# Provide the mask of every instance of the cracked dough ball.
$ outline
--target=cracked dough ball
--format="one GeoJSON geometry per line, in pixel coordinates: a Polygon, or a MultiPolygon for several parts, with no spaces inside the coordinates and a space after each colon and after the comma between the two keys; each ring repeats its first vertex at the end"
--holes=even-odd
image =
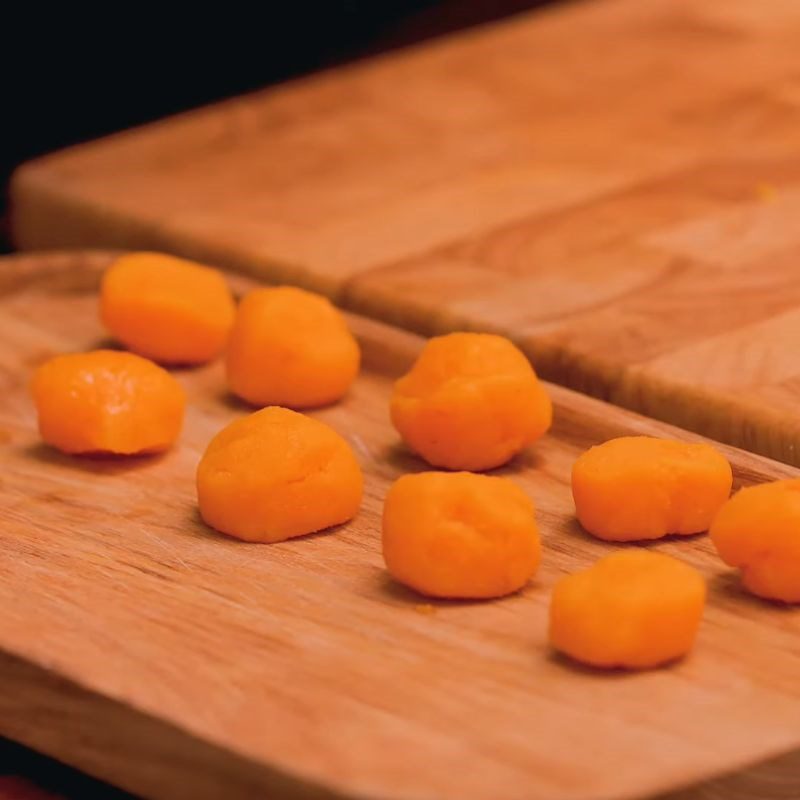
{"type": "Polygon", "coordinates": [[[148,360],[132,353],[104,350],[61,355],[47,361],[37,369],[32,380],[31,389],[37,411],[39,429],[44,441],[62,451],[70,454],[105,453],[128,455],[159,452],[167,449],[176,441],[182,427],[186,402],[185,394],[179,382],[165,370],[148,360]]]}
{"type": "Polygon", "coordinates": [[[268,407],[232,423],[219,432],[210,442],[197,469],[197,493],[201,516],[208,525],[225,534],[251,542],[276,542],[322,530],[347,521],[355,515],[361,503],[363,484],[362,473],[350,446],[336,431],[320,421],[281,407],[268,407]]]}

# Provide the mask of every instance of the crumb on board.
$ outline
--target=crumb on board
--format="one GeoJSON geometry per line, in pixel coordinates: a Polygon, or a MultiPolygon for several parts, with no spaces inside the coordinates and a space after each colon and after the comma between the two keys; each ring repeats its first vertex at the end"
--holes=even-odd
{"type": "Polygon", "coordinates": [[[773,184],[766,182],[761,182],[755,186],[755,193],[758,199],[763,202],[770,202],[776,199],[778,193],[776,188],[773,184]]]}
{"type": "Polygon", "coordinates": [[[414,604],[414,611],[420,614],[429,615],[433,614],[437,611],[434,605],[425,603],[414,604]]]}

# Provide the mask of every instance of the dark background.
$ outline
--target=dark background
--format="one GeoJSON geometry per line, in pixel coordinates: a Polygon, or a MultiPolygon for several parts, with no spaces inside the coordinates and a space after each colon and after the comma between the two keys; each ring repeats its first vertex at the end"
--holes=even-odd
{"type": "Polygon", "coordinates": [[[81,14],[74,8],[57,10],[29,7],[4,27],[5,70],[2,110],[5,123],[0,131],[0,182],[5,186],[14,167],[25,160],[53,150],[286,79],[527,10],[542,4],[547,0],[337,0],[274,3],[268,1],[244,10],[215,3],[213,14],[192,8],[185,19],[167,18],[143,7],[114,4],[113,11],[81,14]]]}
{"type": "MultiPolygon", "coordinates": [[[[186,18],[167,17],[168,6],[157,10],[132,4],[85,11],[69,3],[55,9],[34,3],[3,10],[0,20],[4,40],[0,49],[0,185],[6,187],[11,172],[20,162],[53,150],[266,85],[518,13],[553,0],[330,0],[326,2],[268,2],[243,10],[217,3],[210,12],[187,6],[186,18]]],[[[50,800],[63,797],[120,800],[127,796],[10,742],[0,739],[0,800],[50,800]]],[[[8,249],[5,191],[0,198],[0,251],[8,249]]]]}

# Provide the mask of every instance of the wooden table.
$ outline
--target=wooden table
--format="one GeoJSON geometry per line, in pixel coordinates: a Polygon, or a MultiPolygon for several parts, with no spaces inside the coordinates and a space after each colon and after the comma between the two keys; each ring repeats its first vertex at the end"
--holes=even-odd
{"type": "MultiPolygon", "coordinates": [[[[484,604],[424,600],[389,580],[380,553],[380,513],[390,481],[426,466],[401,447],[387,417],[392,380],[411,363],[423,343],[418,336],[351,315],[364,354],[362,373],[344,401],[313,413],[349,439],[365,474],[365,500],[354,521],[327,532],[271,545],[242,543],[210,531],[197,515],[194,476],[197,462],[212,434],[247,410],[226,395],[222,363],[175,372],[189,398],[185,428],[177,445],[161,457],[124,459],[72,458],[41,444],[26,387],[31,369],[54,354],[108,344],[97,318],[97,285],[109,254],[74,253],[5,258],[0,266],[0,602],[0,733],[137,794],[174,800],[251,800],[255,797],[516,800],[521,792],[542,800],[640,799],[671,791],[673,800],[778,799],[798,785],[800,610],[760,602],[745,594],[704,536],[674,537],[650,545],[694,565],[708,580],[709,600],[698,642],[690,657],[666,669],[624,675],[579,668],[549,651],[546,635],[547,608],[554,581],[617,548],[586,535],[576,523],[568,478],[574,459],[590,445],[624,434],[697,437],[559,387],[548,386],[555,405],[554,427],[536,446],[499,471],[522,486],[536,504],[545,555],[535,579],[517,595],[484,604]]],[[[799,474],[795,468],[725,447],[738,486],[799,474]]],[[[230,276],[237,293],[251,288],[251,280],[230,276]]]]}
{"type": "Polygon", "coordinates": [[[790,463],[800,464],[800,358],[795,342],[800,336],[800,46],[800,2],[784,0],[581,0],[266,90],[51,156],[23,167],[13,183],[14,235],[22,248],[86,245],[165,249],[326,292],[351,309],[428,334],[456,328],[498,329],[518,339],[547,378],[790,463]]]}
{"type": "MultiPolygon", "coordinates": [[[[222,104],[35,162],[18,173],[12,192],[15,236],[22,247],[105,245],[167,249],[326,292],[351,309],[426,333],[465,327],[502,330],[517,338],[549,378],[798,465],[800,369],[793,342],[800,333],[797,223],[800,132],[800,5],[791,0],[585,0],[222,104]]],[[[792,796],[798,773],[797,754],[791,753],[698,788],[670,795],[671,800],[792,796]]]]}

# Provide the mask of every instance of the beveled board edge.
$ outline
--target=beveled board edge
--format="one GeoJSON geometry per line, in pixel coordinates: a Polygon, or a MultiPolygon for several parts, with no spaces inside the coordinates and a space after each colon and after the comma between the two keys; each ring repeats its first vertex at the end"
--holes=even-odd
{"type": "MultiPolygon", "coordinates": [[[[346,310],[427,336],[477,328],[470,317],[425,304],[422,300],[386,293],[373,286],[361,286],[358,274],[345,282],[324,274],[307,264],[289,263],[243,246],[222,243],[131,219],[112,210],[85,210],[81,201],[71,195],[68,184],[55,186],[48,180],[48,164],[59,158],[57,153],[24,165],[15,172],[10,187],[12,236],[18,247],[25,249],[45,247],[99,247],[160,250],[207,262],[272,283],[289,283],[324,293],[346,310]]],[[[493,330],[514,340],[529,356],[543,378],[597,398],[785,463],[800,466],[800,420],[765,404],[740,398],[734,391],[728,392],[657,377],[609,359],[579,353],[533,336],[521,336],[512,326],[479,324],[480,330],[493,330]]]]}

